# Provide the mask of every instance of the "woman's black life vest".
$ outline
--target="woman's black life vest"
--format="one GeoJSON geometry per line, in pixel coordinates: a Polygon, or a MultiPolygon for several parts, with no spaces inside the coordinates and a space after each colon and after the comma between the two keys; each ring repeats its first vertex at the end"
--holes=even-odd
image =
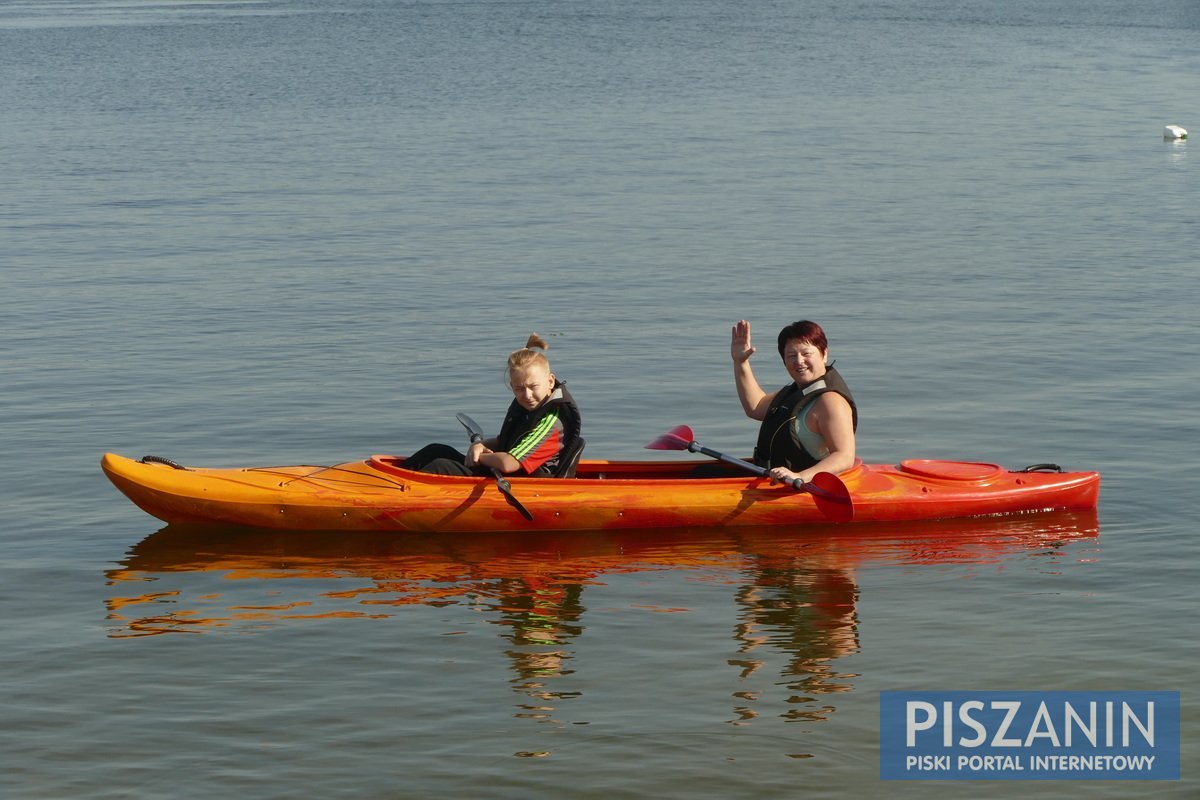
{"type": "Polygon", "coordinates": [[[834,367],[830,365],[823,376],[800,387],[794,382],[780,389],[776,394],[761,424],[753,459],[756,464],[769,468],[783,466],[794,471],[804,470],[816,464],[820,459],[807,451],[796,436],[792,423],[820,395],[829,392],[836,392],[848,401],[852,409],[853,427],[857,430],[858,416],[857,407],[848,386],[834,367]]]}
{"type": "Polygon", "coordinates": [[[564,427],[564,437],[559,452],[538,468],[533,474],[540,476],[553,475],[557,469],[560,456],[581,434],[582,420],[578,406],[566,388],[566,382],[557,380],[549,398],[533,410],[527,410],[514,400],[509,407],[497,438],[497,451],[508,452],[527,433],[535,428],[548,412],[557,411],[564,427]]]}

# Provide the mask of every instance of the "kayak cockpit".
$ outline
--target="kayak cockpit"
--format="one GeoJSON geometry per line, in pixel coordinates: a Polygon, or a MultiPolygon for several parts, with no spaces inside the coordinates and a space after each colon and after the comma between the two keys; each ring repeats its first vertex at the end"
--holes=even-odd
{"type": "MultiPolygon", "coordinates": [[[[678,461],[632,460],[628,461],[592,460],[580,460],[573,478],[528,478],[518,474],[509,474],[504,477],[515,480],[631,480],[635,481],[658,480],[664,481],[697,479],[708,476],[695,474],[697,467],[715,463],[711,461],[682,460],[678,461]]],[[[374,469],[394,475],[413,476],[413,472],[404,468],[406,457],[390,455],[372,455],[366,462],[374,469]]],[[[726,477],[744,482],[753,477],[734,471],[726,477]]],[[[854,466],[843,475],[852,475],[861,469],[861,460],[856,460],[854,466]]]]}

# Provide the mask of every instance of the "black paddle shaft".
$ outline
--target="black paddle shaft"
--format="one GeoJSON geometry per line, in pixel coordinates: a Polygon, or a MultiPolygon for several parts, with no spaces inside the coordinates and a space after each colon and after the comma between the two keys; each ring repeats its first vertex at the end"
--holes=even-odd
{"type": "MultiPolygon", "coordinates": [[[[782,483],[798,491],[805,491],[812,495],[819,510],[834,522],[850,522],[854,516],[853,502],[848,490],[840,478],[830,472],[817,472],[811,482],[796,478],[782,483]]],[[[699,453],[761,477],[771,477],[769,470],[756,464],[736,458],[703,446],[693,439],[694,434],[690,427],[681,424],[645,447],[660,450],[686,450],[692,453],[699,453]]]]}
{"type": "MultiPolygon", "coordinates": [[[[688,444],[689,452],[698,452],[704,455],[711,457],[762,477],[769,477],[769,470],[747,461],[705,447],[694,441],[688,444]]],[[[800,490],[806,483],[801,479],[797,478],[787,483],[795,490],[800,490]]]]}

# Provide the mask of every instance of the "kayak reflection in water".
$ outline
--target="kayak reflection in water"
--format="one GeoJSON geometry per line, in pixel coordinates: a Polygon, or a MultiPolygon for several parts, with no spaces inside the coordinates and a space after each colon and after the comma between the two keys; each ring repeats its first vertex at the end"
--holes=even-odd
{"type": "Polygon", "coordinates": [[[853,675],[837,668],[840,659],[859,651],[857,604],[859,592],[851,562],[841,563],[842,556],[836,552],[793,554],[778,549],[755,553],[744,573],[746,577],[734,594],[739,618],[733,634],[739,645],[737,656],[727,662],[741,670],[732,725],[747,725],[781,699],[779,716],[787,721],[809,722],[826,720],[837,708],[827,695],[853,691],[853,675]],[[756,674],[770,663],[776,663],[778,677],[756,674]],[[778,665],[775,653],[785,656],[784,663],[778,665]]]}
{"type": "Polygon", "coordinates": [[[731,352],[738,395],[746,415],[762,423],[754,453],[754,463],[769,469],[772,477],[783,483],[799,478],[806,482],[819,472],[841,473],[855,465],[857,409],[849,388],[828,359],[828,344],[825,332],[817,323],[804,319],[782,328],[777,339],[778,350],[792,383],[768,394],[758,382],[750,365],[750,357],[757,351],[751,342],[751,324],[741,319],[732,329],[731,352]]]}
{"type": "MultiPolygon", "coordinates": [[[[584,633],[582,596],[585,580],[573,574],[574,569],[541,573],[532,571],[487,582],[480,593],[481,600],[492,593],[494,601],[486,605],[495,618],[488,621],[507,629],[500,635],[512,645],[505,650],[515,676],[510,682],[514,691],[522,695],[515,717],[559,725],[564,702],[583,694],[579,689],[557,685],[576,671],[570,665],[576,656],[574,640],[584,633]]],[[[581,572],[586,577],[590,570],[581,572]]]]}
{"type": "Polygon", "coordinates": [[[490,474],[492,470],[543,477],[559,477],[564,464],[563,453],[580,438],[581,420],[578,408],[566,387],[551,371],[545,352],[549,345],[534,332],[524,347],[510,354],[506,368],[506,381],[514,396],[498,435],[492,438],[473,441],[465,454],[450,445],[430,444],[417,451],[403,464],[405,468],[434,474],[466,476],[490,474]]]}

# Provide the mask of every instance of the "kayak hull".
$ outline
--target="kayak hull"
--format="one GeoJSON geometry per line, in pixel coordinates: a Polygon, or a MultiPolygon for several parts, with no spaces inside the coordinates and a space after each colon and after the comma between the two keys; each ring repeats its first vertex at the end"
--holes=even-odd
{"type": "MultiPolygon", "coordinates": [[[[532,513],[533,521],[526,520],[490,478],[438,476],[404,470],[403,458],[382,455],[336,465],[233,468],[183,468],[171,463],[145,462],[109,453],[102,458],[102,469],[117,488],[144,511],[168,523],[236,525],[265,529],[424,532],[555,531],[701,527],[798,526],[831,522],[809,495],[758,477],[690,478],[695,461],[582,461],[573,479],[510,477],[512,494],[532,513]]],[[[859,464],[840,475],[853,499],[853,523],[912,521],[1096,508],[1101,477],[1095,472],[1013,472],[989,463],[912,460],[895,465],[859,464]]]]}

